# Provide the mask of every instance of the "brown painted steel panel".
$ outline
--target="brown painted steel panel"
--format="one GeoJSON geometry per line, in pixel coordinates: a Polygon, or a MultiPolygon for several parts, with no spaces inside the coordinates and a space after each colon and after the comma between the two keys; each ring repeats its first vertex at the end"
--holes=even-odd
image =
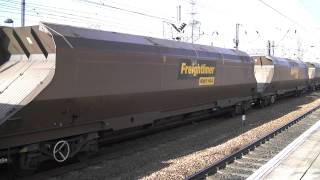
{"type": "MultiPolygon", "coordinates": [[[[81,132],[85,133],[89,130],[83,124],[90,124],[97,129],[90,129],[90,131],[98,131],[108,129],[121,129],[151,123],[158,117],[165,117],[171,113],[186,109],[190,109],[214,104],[219,100],[226,100],[255,96],[256,84],[253,72],[253,63],[247,54],[239,51],[214,47],[177,42],[146,37],[78,28],[68,26],[48,24],[44,26],[49,30],[55,43],[56,61],[55,74],[51,82],[33,101],[14,116],[11,120],[0,126],[0,141],[21,134],[38,134],[41,140],[70,136],[81,132]],[[46,133],[39,131],[45,129],[46,133]]],[[[15,146],[24,141],[17,141],[9,145],[0,145],[1,147],[15,146]]],[[[49,46],[48,51],[52,50],[50,45],[43,46],[49,46]]],[[[39,36],[41,41],[43,37],[39,36]]]]}
{"type": "MultiPolygon", "coordinates": [[[[266,56],[261,56],[262,59],[266,58],[272,61],[263,61],[261,65],[264,66],[270,66],[270,62],[272,63],[274,67],[274,71],[272,79],[270,83],[268,83],[264,84],[264,89],[263,93],[267,94],[268,93],[275,93],[288,90],[296,90],[299,88],[308,86],[308,72],[306,64],[301,61],[299,61],[283,58],[266,56]]],[[[254,57],[259,59],[260,57],[254,57]]]]}

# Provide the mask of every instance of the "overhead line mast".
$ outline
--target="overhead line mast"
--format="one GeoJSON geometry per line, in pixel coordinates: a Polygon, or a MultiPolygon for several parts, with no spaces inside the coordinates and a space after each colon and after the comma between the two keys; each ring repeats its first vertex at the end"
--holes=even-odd
{"type": "Polygon", "coordinates": [[[235,49],[238,50],[239,46],[239,28],[240,24],[238,22],[236,25],[236,32],[235,45],[235,49]]]}
{"type": "Polygon", "coordinates": [[[21,27],[24,27],[25,25],[25,0],[22,0],[21,3],[21,27]]]}
{"type": "Polygon", "coordinates": [[[196,0],[190,0],[191,8],[191,22],[189,23],[191,26],[191,38],[190,38],[192,43],[193,43],[200,38],[200,21],[196,20],[197,11],[196,10],[196,2],[197,4],[196,0]],[[198,32],[196,32],[197,30],[198,28],[198,32]],[[195,34],[198,33],[198,35],[195,34]]]}

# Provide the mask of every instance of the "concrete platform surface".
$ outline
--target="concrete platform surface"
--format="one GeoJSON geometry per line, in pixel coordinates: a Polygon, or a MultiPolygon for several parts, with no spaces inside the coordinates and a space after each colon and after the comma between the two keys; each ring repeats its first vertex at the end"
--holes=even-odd
{"type": "Polygon", "coordinates": [[[301,135],[267,163],[259,169],[252,175],[247,179],[251,180],[255,179],[290,180],[301,180],[320,179],[320,121],[319,121],[311,127],[311,128],[301,135]]]}

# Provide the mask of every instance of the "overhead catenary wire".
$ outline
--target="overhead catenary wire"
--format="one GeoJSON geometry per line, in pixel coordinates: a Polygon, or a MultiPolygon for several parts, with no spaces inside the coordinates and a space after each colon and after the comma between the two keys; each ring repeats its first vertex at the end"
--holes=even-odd
{"type": "MultiPolygon", "coordinates": [[[[150,30],[148,31],[147,32],[146,28],[139,25],[151,21],[143,20],[145,21],[140,20],[140,22],[136,23],[131,22],[133,21],[137,21],[137,19],[133,19],[133,20],[129,22],[130,25],[128,27],[128,23],[123,23],[124,19],[120,19],[116,20],[117,18],[105,16],[97,14],[98,13],[93,14],[89,12],[91,16],[84,16],[73,10],[69,10],[67,9],[61,10],[61,8],[57,8],[45,5],[41,5],[33,3],[27,3],[27,6],[29,14],[26,14],[30,16],[30,13],[34,13],[38,15],[43,14],[51,16],[55,16],[55,18],[49,18],[58,20],[57,17],[69,22],[73,22],[75,21],[78,23],[83,23],[81,24],[88,23],[93,25],[91,26],[95,26],[92,24],[109,27],[114,25],[112,25],[103,23],[100,22],[106,22],[106,18],[109,18],[112,22],[112,24],[117,24],[123,27],[121,30],[123,29],[132,30],[133,25],[134,26],[138,27],[133,31],[140,32],[142,30],[149,33],[150,34],[158,34],[156,35],[157,37],[159,33],[154,33],[156,32],[150,30]],[[76,12],[74,13],[70,13],[70,11],[76,12]],[[99,17],[104,17],[100,20],[99,17]],[[70,21],[71,18],[74,21],[70,21]],[[82,20],[86,18],[86,21],[82,20]]],[[[12,3],[16,5],[17,5],[21,4],[17,1],[13,0],[14,1],[4,0],[5,1],[1,3],[8,3],[8,4],[12,3]]],[[[164,22],[163,21],[159,21],[158,25],[159,24],[164,22]]],[[[83,13],[85,12],[81,11],[79,12],[83,13]]],[[[33,17],[38,17],[34,15],[33,15],[33,17]]]]}
{"type": "Polygon", "coordinates": [[[102,2],[99,3],[94,1],[88,0],[78,0],[78,1],[91,4],[103,7],[110,8],[122,11],[128,12],[130,13],[139,15],[151,18],[153,18],[157,19],[170,23],[174,22],[174,21],[169,19],[157,16],[144,13],[132,10],[122,8],[106,4],[102,2]]]}
{"type": "MultiPolygon", "coordinates": [[[[140,26],[147,21],[153,22],[159,21],[158,24],[164,22],[171,21],[171,19],[164,16],[159,15],[155,15],[155,13],[150,13],[143,9],[137,10],[137,7],[125,5],[118,2],[111,2],[108,0],[74,0],[75,3],[79,3],[75,6],[80,7],[76,9],[69,8],[68,6],[62,7],[54,7],[48,3],[48,4],[41,3],[36,1],[27,1],[26,8],[28,14],[25,15],[35,17],[33,18],[29,18],[26,20],[30,22],[37,18],[42,18],[42,20],[49,19],[55,20],[55,22],[59,20],[81,24],[81,26],[93,27],[97,28],[110,29],[114,28],[114,31],[126,32],[131,31],[135,31],[135,33],[157,34],[156,36],[161,36],[161,32],[155,33],[154,29],[148,26],[140,26]],[[109,16],[109,14],[99,13],[101,11],[93,11],[98,9],[96,8],[106,8],[106,10],[115,12],[117,11],[122,14],[138,15],[134,17],[138,17],[141,16],[141,18],[130,18],[130,22],[125,21],[127,16],[109,16]],[[85,6],[92,6],[92,8],[79,8],[85,6]],[[133,23],[132,21],[136,22],[138,23],[133,23]]],[[[16,15],[15,22],[19,19],[18,12],[20,11],[18,7],[22,2],[19,0],[1,0],[0,3],[5,4],[5,3],[13,5],[10,7],[16,6],[16,11],[9,14],[16,15]]],[[[259,33],[255,34],[259,37],[249,42],[257,41],[260,37],[262,41],[265,37],[265,33],[263,30],[259,30],[259,33]]],[[[279,11],[282,15],[294,21],[293,19],[292,19],[283,12],[279,11]]],[[[190,0],[182,0],[184,4],[190,3],[190,0]]],[[[201,7],[206,8],[213,10],[207,6],[200,4],[201,7]]],[[[220,33],[219,39],[227,35],[222,35],[225,33],[220,33]]],[[[279,14],[277,9],[274,8],[276,13],[279,14]]],[[[261,3],[266,1],[260,0],[261,3]]],[[[283,36],[286,38],[286,35],[283,36]]],[[[279,41],[276,43],[280,43],[279,41]]]]}
{"type": "MultiPolygon", "coordinates": [[[[66,18],[63,16],[57,16],[48,14],[44,14],[42,15],[41,13],[37,14],[32,14],[26,13],[27,16],[30,16],[35,17],[48,19],[59,20],[63,19],[64,21],[76,23],[82,24],[86,24],[90,26],[87,27],[93,27],[91,26],[96,25],[104,26],[107,25],[103,23],[97,24],[96,23],[96,22],[89,21],[78,19],[66,18]]],[[[112,25],[108,25],[108,26],[112,26],[116,28],[127,29],[125,30],[134,31],[138,31],[142,29],[136,29],[132,27],[129,28],[122,24],[113,25],[115,24],[112,25]]],[[[2,11],[4,12],[12,14],[16,14],[16,9],[7,8],[9,9],[2,11]]],[[[36,22],[38,21],[34,21],[32,22],[36,22]]],[[[148,32],[151,33],[153,32],[148,32]]]]}
{"type": "MultiPolygon", "coordinates": [[[[119,5],[123,7],[126,7],[126,9],[129,8],[132,10],[135,9],[133,10],[138,11],[142,12],[141,11],[145,13],[150,14],[155,13],[147,9],[144,9],[140,7],[130,5],[117,2],[118,1],[110,0],[100,0],[100,2],[105,2],[113,4],[119,5]]],[[[160,16],[159,14],[158,16],[160,16]]]]}
{"type": "Polygon", "coordinates": [[[307,31],[308,31],[307,28],[306,28],[298,23],[298,22],[289,17],[280,11],[276,9],[267,3],[262,0],[257,0],[274,11],[289,21],[301,28],[307,31]]]}
{"type": "MultiPolygon", "coordinates": [[[[103,2],[102,0],[98,2],[87,0],[76,0],[79,2],[83,2],[100,6],[111,8],[116,10],[120,10],[124,12],[132,13],[138,15],[144,16],[161,20],[168,20],[168,22],[172,22],[170,19],[154,15],[140,12],[138,11],[128,9],[120,7],[109,5],[103,2]]],[[[83,13],[97,15],[97,13],[92,13],[85,11],[81,11],[72,9],[68,9],[59,7],[59,8],[46,5],[38,4],[30,2],[26,3],[30,6],[30,5],[45,8],[50,8],[55,10],[59,9],[60,10],[70,11],[83,13]]],[[[2,0],[2,2],[13,3],[20,5],[21,2],[18,0],[2,0]]],[[[119,4],[121,3],[117,3],[115,4],[119,4]]]]}
{"type": "MultiPolygon", "coordinates": [[[[138,28],[133,28],[133,26],[129,26],[125,24],[121,23],[118,23],[122,21],[114,21],[115,18],[108,17],[113,21],[110,26],[110,24],[105,24],[106,20],[105,18],[101,19],[97,18],[100,16],[83,16],[62,11],[56,10],[44,9],[46,8],[50,8],[50,6],[46,6],[42,7],[41,6],[33,3],[32,6],[28,3],[26,7],[27,8],[27,12],[26,14],[27,16],[47,18],[47,19],[62,20],[70,22],[85,24],[91,24],[90,27],[94,26],[94,24],[102,26],[111,27],[109,26],[117,27],[113,25],[116,24],[118,25],[116,26],[122,29],[126,29],[131,31],[133,30],[137,32],[142,30],[142,29],[150,34],[154,34],[154,32],[152,31],[146,31],[146,29],[141,28],[143,27],[138,26],[138,28]]],[[[1,2],[1,6],[6,7],[7,10],[19,11],[19,7],[12,5],[9,4],[11,3],[19,3],[17,2],[11,2],[8,4],[2,4],[5,2],[1,2]]],[[[12,14],[16,14],[17,13],[10,11],[12,12],[7,12],[12,14]]]]}
{"type": "MultiPolygon", "coordinates": [[[[73,17],[91,19],[98,19],[99,17],[103,17],[103,19],[99,19],[99,21],[105,21],[105,18],[107,18],[112,20],[116,19],[120,20],[117,22],[121,22],[119,21],[123,20],[115,17],[106,16],[101,14],[89,12],[81,11],[71,10],[60,8],[59,9],[54,7],[36,4],[32,3],[28,3],[26,7],[27,8],[29,8],[29,11],[46,11],[42,13],[49,13],[47,12],[54,13],[58,13],[58,15],[64,14],[62,15],[68,15],[73,17]],[[86,14],[89,16],[84,16],[80,14],[86,14]],[[72,13],[68,11],[76,12],[74,13],[72,13]]],[[[20,3],[16,1],[4,1],[7,2],[9,4],[21,5],[20,4],[20,3]]],[[[139,22],[138,20],[134,19],[131,21],[135,21],[139,22]]]]}

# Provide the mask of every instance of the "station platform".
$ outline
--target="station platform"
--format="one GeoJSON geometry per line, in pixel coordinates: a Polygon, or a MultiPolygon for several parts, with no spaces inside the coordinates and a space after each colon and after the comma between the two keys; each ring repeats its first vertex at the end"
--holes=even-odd
{"type": "Polygon", "coordinates": [[[246,180],[269,179],[276,179],[301,180],[320,179],[320,121],[319,121],[301,135],[273,158],[260,168],[253,174],[246,180]]]}

